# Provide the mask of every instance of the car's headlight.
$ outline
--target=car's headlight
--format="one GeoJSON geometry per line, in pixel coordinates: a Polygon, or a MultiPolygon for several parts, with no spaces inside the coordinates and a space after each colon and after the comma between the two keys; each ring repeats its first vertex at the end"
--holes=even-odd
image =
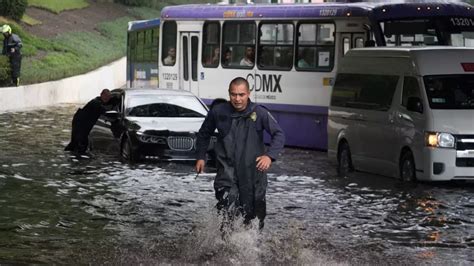
{"type": "Polygon", "coordinates": [[[147,135],[142,132],[137,132],[137,136],[139,141],[145,143],[165,144],[166,144],[166,138],[158,136],[147,135]]]}
{"type": "Polygon", "coordinates": [[[454,148],[455,146],[455,139],[453,135],[449,133],[430,132],[426,132],[425,135],[425,142],[426,146],[433,147],[450,148],[454,148]]]}

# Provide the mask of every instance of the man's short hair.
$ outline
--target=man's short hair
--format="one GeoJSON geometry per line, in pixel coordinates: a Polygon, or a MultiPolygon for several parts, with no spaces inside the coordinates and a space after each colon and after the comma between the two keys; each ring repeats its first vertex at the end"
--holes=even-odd
{"type": "Polygon", "coordinates": [[[110,90],[108,89],[104,89],[102,90],[100,95],[109,94],[110,94],[110,90]]]}
{"type": "Polygon", "coordinates": [[[240,85],[245,84],[246,87],[249,92],[250,90],[249,82],[244,78],[242,77],[236,77],[230,82],[229,87],[229,93],[231,90],[232,86],[236,86],[240,85]]]}

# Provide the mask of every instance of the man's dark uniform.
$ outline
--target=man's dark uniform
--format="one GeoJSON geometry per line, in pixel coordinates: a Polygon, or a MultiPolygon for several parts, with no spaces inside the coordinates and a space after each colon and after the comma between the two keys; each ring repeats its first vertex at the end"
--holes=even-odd
{"type": "Polygon", "coordinates": [[[263,155],[267,155],[274,161],[284,146],[284,133],[276,121],[266,109],[249,101],[247,108],[241,112],[236,112],[230,102],[219,104],[210,110],[198,134],[197,143],[197,159],[206,159],[206,153],[210,139],[216,128],[218,131],[217,142],[215,146],[217,173],[214,183],[215,194],[218,201],[217,206],[218,210],[237,211],[244,216],[245,223],[257,217],[262,228],[266,212],[266,203],[265,198],[267,183],[267,177],[265,172],[258,171],[256,167],[256,158],[263,155]],[[271,142],[266,152],[263,140],[264,129],[271,135],[271,142]]]}
{"type": "Polygon", "coordinates": [[[10,33],[8,37],[4,38],[2,54],[8,56],[9,58],[11,69],[11,73],[12,81],[13,85],[18,86],[19,84],[19,80],[21,68],[21,62],[22,58],[21,51],[22,44],[21,40],[18,35],[10,33]],[[11,49],[14,48],[14,52],[12,54],[11,49]]]}
{"type": "Polygon", "coordinates": [[[72,151],[80,153],[86,153],[88,146],[88,137],[90,132],[100,116],[106,112],[106,108],[100,97],[96,97],[87,103],[83,108],[79,108],[76,112],[73,118],[72,123],[72,128],[71,141],[64,150],[68,151],[72,151]]]}

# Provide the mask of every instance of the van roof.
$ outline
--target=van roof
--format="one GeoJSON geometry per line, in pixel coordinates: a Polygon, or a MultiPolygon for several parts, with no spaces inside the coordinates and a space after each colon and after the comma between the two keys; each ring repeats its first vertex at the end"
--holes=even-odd
{"type": "Polygon", "coordinates": [[[386,47],[360,48],[352,49],[344,56],[344,60],[355,61],[364,64],[376,60],[381,68],[384,62],[392,62],[398,58],[403,58],[412,62],[413,66],[405,66],[410,68],[412,67],[416,68],[419,75],[431,75],[454,74],[474,74],[474,67],[470,67],[466,70],[465,64],[474,66],[474,48],[462,47],[432,46],[426,47],[386,47]]]}

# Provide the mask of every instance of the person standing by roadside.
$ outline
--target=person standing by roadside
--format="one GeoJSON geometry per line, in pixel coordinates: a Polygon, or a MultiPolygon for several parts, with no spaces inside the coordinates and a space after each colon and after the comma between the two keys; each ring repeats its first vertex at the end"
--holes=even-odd
{"type": "Polygon", "coordinates": [[[87,150],[88,146],[88,137],[90,132],[100,116],[106,112],[106,105],[110,100],[112,96],[110,91],[107,89],[103,89],[100,96],[93,99],[86,104],[83,108],[79,108],[74,115],[72,122],[72,128],[71,139],[70,143],[66,146],[65,151],[70,151],[75,152],[79,154],[85,154],[87,150]]]}
{"type": "Polygon", "coordinates": [[[219,132],[215,146],[217,172],[214,183],[215,195],[218,201],[217,209],[223,212],[231,218],[235,215],[243,215],[245,225],[257,217],[259,221],[259,227],[263,229],[266,212],[266,202],[265,198],[267,183],[266,172],[283,148],[285,139],[283,131],[267,109],[250,101],[250,93],[248,81],[240,76],[231,81],[229,88],[230,101],[216,105],[210,110],[197,135],[197,160],[195,166],[196,173],[200,173],[204,170],[206,153],[210,139],[216,128],[219,132]],[[264,130],[271,135],[271,142],[266,150],[263,139],[264,130]]]}
{"type": "Polygon", "coordinates": [[[18,35],[12,34],[12,30],[9,25],[5,24],[2,28],[2,33],[4,37],[2,54],[8,56],[10,64],[11,70],[12,85],[19,86],[20,79],[21,64],[22,56],[21,54],[22,42],[18,35]]]}

